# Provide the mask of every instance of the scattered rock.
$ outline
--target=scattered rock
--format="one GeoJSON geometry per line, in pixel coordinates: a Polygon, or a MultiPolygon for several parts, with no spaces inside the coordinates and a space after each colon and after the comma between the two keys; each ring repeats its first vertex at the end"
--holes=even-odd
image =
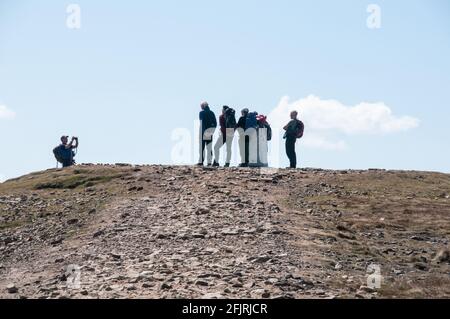
{"type": "Polygon", "coordinates": [[[433,260],[434,262],[441,263],[450,262],[450,250],[446,249],[443,249],[438,252],[433,260]]]}
{"type": "Polygon", "coordinates": [[[14,294],[18,293],[18,288],[14,285],[16,284],[8,284],[6,288],[8,293],[10,294],[14,294]]]}
{"type": "Polygon", "coordinates": [[[78,223],[79,221],[78,219],[74,218],[73,219],[69,219],[67,222],[68,225],[73,225],[78,223]]]}
{"type": "Polygon", "coordinates": [[[416,269],[423,271],[428,271],[428,265],[424,263],[415,263],[414,266],[416,269]]]}
{"type": "Polygon", "coordinates": [[[254,258],[251,260],[255,263],[265,263],[270,260],[271,260],[271,257],[267,256],[260,256],[255,258],[254,258]]]}
{"type": "Polygon", "coordinates": [[[169,284],[165,282],[163,282],[160,287],[161,290],[168,290],[172,289],[172,286],[169,284]]]}
{"type": "Polygon", "coordinates": [[[206,281],[202,280],[198,280],[194,283],[198,286],[207,286],[210,284],[206,281]]]}
{"type": "Polygon", "coordinates": [[[342,270],[343,268],[342,264],[340,263],[336,263],[334,268],[336,269],[334,270],[342,270]]]}
{"type": "Polygon", "coordinates": [[[122,258],[122,256],[120,254],[112,253],[110,254],[112,258],[118,260],[122,258]]]}
{"type": "Polygon", "coordinates": [[[203,294],[202,299],[224,299],[223,295],[222,295],[219,293],[208,293],[204,295],[203,294]]]}
{"type": "MultiPolygon", "coordinates": [[[[336,171],[308,169],[286,171],[278,170],[272,174],[250,169],[208,169],[164,166],[114,167],[106,165],[99,167],[99,172],[113,169],[118,178],[99,178],[75,188],[27,191],[22,195],[0,193],[0,210],[9,212],[0,216],[0,275],[20,286],[20,295],[10,297],[47,298],[129,298],[155,296],[162,298],[214,299],[271,298],[329,298],[354,296],[362,298],[378,297],[375,290],[360,285],[367,280],[366,267],[378,262],[387,281],[411,281],[426,284],[427,275],[447,276],[445,265],[430,264],[430,260],[441,264],[449,262],[449,250],[433,251],[433,247],[446,247],[449,241],[443,226],[430,219],[422,226],[419,221],[428,209],[440,218],[450,202],[435,198],[437,186],[449,193],[440,176],[438,186],[428,177],[419,179],[409,178],[409,173],[397,172],[336,171]],[[403,189],[391,183],[390,175],[401,181],[420,184],[424,189],[403,189]],[[79,270],[83,289],[67,289],[69,284],[74,284],[79,270]],[[63,273],[62,268],[71,264],[81,266],[72,273],[63,273]],[[421,200],[425,195],[432,204],[421,200]],[[37,218],[28,222],[29,215],[37,218]],[[376,180],[376,188],[370,183],[376,180]]],[[[64,171],[50,170],[51,181],[71,177],[71,169],[64,171]]],[[[94,168],[81,165],[73,176],[84,179],[94,168]]],[[[27,183],[45,178],[45,173],[25,177],[27,183]]],[[[0,298],[8,298],[9,289],[2,289],[0,298]]],[[[408,292],[398,292],[401,298],[408,292]]]]}
{"type": "Polygon", "coordinates": [[[101,236],[104,235],[104,230],[100,230],[98,231],[93,234],[93,238],[96,238],[101,236]]]}

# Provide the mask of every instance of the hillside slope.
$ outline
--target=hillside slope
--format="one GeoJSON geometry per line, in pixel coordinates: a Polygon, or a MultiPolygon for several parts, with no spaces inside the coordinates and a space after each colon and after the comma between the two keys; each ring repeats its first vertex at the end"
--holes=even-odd
{"type": "Polygon", "coordinates": [[[90,166],[86,165],[64,170],[51,170],[32,174],[0,185],[0,298],[304,298],[345,298],[450,297],[450,258],[449,254],[450,222],[450,175],[435,173],[388,171],[361,171],[281,170],[270,172],[248,169],[212,169],[193,167],[135,166],[90,166]],[[380,289],[374,290],[367,287],[367,267],[372,264],[379,265],[384,279],[380,289]],[[68,287],[66,267],[77,264],[80,268],[80,287],[68,287]]]}

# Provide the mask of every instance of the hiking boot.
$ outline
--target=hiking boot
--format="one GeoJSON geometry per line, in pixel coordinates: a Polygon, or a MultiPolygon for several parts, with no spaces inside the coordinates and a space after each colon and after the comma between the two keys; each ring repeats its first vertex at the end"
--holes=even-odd
{"type": "Polygon", "coordinates": [[[248,167],[248,164],[244,163],[242,163],[238,166],[243,168],[245,167],[248,167]]]}
{"type": "Polygon", "coordinates": [[[220,166],[218,162],[214,162],[212,166],[215,167],[219,167],[220,166]]]}
{"type": "Polygon", "coordinates": [[[197,163],[196,166],[203,166],[203,163],[197,163]]]}
{"type": "Polygon", "coordinates": [[[225,168],[229,168],[230,167],[230,163],[226,163],[224,166],[225,168]]]}

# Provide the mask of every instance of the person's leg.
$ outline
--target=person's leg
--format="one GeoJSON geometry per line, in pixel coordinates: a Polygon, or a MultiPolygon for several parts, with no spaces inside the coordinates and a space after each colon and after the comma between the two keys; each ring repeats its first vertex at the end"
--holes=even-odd
{"type": "Polygon", "coordinates": [[[215,163],[219,163],[220,157],[220,149],[223,145],[224,138],[223,138],[222,134],[221,134],[218,139],[214,147],[214,161],[215,163]]]}
{"type": "Polygon", "coordinates": [[[297,168],[297,157],[295,148],[296,144],[296,143],[295,139],[292,144],[292,164],[291,168],[297,168]]]}
{"type": "Polygon", "coordinates": [[[205,161],[205,156],[206,158],[205,151],[207,152],[207,142],[208,141],[204,140],[202,142],[202,163],[206,162],[205,161]]]}
{"type": "Polygon", "coordinates": [[[292,167],[292,163],[293,163],[292,159],[291,144],[291,140],[288,138],[286,138],[285,145],[286,150],[286,154],[288,158],[290,163],[290,167],[292,167]]]}
{"type": "Polygon", "coordinates": [[[249,156],[250,158],[250,138],[247,134],[245,137],[245,164],[248,165],[250,161],[249,156]]]}
{"type": "Polygon", "coordinates": [[[207,163],[209,166],[212,165],[213,151],[213,145],[212,138],[210,141],[206,141],[207,160],[207,163]]]}
{"type": "Polygon", "coordinates": [[[226,137],[226,145],[227,153],[226,160],[226,164],[228,167],[231,161],[232,154],[232,150],[233,136],[231,135],[227,136],[226,137]]]}
{"type": "Polygon", "coordinates": [[[202,139],[200,139],[199,144],[199,158],[198,162],[199,166],[201,163],[203,166],[204,160],[204,151],[205,145],[206,145],[204,140],[202,139]]]}
{"type": "Polygon", "coordinates": [[[295,149],[296,139],[294,138],[287,138],[286,141],[286,152],[290,162],[290,168],[296,168],[297,163],[296,162],[296,154],[295,149]]]}
{"type": "Polygon", "coordinates": [[[241,161],[241,164],[245,164],[245,137],[242,133],[240,136],[239,134],[239,141],[238,139],[239,144],[239,148],[241,161]]]}

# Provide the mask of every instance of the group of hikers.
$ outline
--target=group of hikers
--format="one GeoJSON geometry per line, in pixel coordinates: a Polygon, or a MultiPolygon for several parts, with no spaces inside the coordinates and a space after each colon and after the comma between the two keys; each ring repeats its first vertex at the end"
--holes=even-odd
{"type": "MultiPolygon", "coordinates": [[[[215,114],[210,108],[208,102],[202,102],[199,116],[200,124],[200,146],[199,144],[200,153],[198,165],[202,167],[205,163],[205,149],[206,151],[206,164],[209,166],[219,167],[220,149],[226,144],[226,154],[225,167],[230,167],[232,144],[237,130],[239,138],[239,148],[241,160],[240,167],[268,167],[268,143],[272,138],[272,130],[267,120],[267,117],[256,112],[251,112],[246,108],[241,111],[241,117],[236,121],[236,111],[228,106],[223,106],[222,113],[219,118],[220,133],[217,141],[214,146],[214,162],[213,159],[213,138],[217,125],[217,120],[215,114]]],[[[284,138],[286,141],[286,153],[290,162],[290,168],[297,168],[297,159],[295,147],[297,139],[303,137],[304,131],[304,124],[298,118],[298,112],[292,111],[289,123],[284,127],[285,133],[284,138]]]]}
{"type": "MultiPolygon", "coordinates": [[[[216,116],[209,106],[208,102],[202,102],[199,116],[200,124],[199,148],[200,152],[199,160],[197,165],[202,166],[205,164],[205,149],[206,151],[206,163],[208,166],[219,167],[220,149],[226,145],[226,158],[224,167],[230,167],[230,163],[232,155],[232,145],[236,132],[238,132],[238,141],[241,160],[239,167],[268,167],[268,143],[272,138],[272,130],[267,120],[267,117],[256,112],[251,112],[246,108],[241,111],[241,115],[238,121],[236,121],[236,111],[232,108],[228,106],[223,106],[221,115],[219,117],[219,124],[220,128],[219,137],[213,148],[213,137],[218,125],[216,116]]],[[[290,168],[297,168],[297,159],[295,147],[298,139],[304,136],[304,124],[298,118],[298,113],[294,110],[290,115],[291,118],[288,124],[283,128],[285,132],[284,136],[286,149],[286,153],[290,163],[290,168]]],[[[78,138],[73,136],[69,143],[69,136],[61,136],[61,144],[54,148],[53,152],[56,159],[64,168],[75,165],[75,158],[79,143],[78,138]]]]}

